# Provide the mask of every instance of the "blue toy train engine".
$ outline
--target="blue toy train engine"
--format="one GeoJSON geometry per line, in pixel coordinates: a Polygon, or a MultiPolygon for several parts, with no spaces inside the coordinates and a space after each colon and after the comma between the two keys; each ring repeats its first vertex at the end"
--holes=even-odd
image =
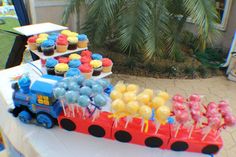
{"type": "Polygon", "coordinates": [[[16,83],[12,83],[12,87],[14,91],[13,93],[13,97],[14,109],[9,110],[14,116],[19,118],[22,122],[27,123],[36,123],[36,124],[44,126],[46,128],[52,128],[56,123],[57,125],[57,118],[61,112],[62,110],[60,102],[54,97],[53,93],[53,89],[55,85],[58,81],[62,79],[62,77],[47,75],[45,75],[41,77],[41,78],[37,80],[31,85],[31,81],[28,76],[24,76],[16,83]]]}

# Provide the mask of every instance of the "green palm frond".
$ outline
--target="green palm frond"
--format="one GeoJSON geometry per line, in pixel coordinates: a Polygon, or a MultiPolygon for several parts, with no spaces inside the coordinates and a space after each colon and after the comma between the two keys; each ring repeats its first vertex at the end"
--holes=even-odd
{"type": "Polygon", "coordinates": [[[149,26],[147,25],[151,22],[149,17],[151,14],[151,10],[149,0],[128,0],[130,1],[126,1],[125,7],[123,9],[118,18],[119,20],[117,24],[118,26],[117,34],[116,35],[119,41],[119,43],[121,50],[125,51],[130,53],[134,51],[140,50],[141,47],[143,47],[145,34],[146,33],[149,26]]]}
{"type": "Polygon", "coordinates": [[[84,0],[69,0],[68,5],[66,5],[64,10],[61,23],[63,24],[61,25],[63,25],[67,24],[70,14],[77,12],[75,11],[79,12],[79,10],[80,6],[83,1],[84,0]]]}
{"type": "Polygon", "coordinates": [[[162,55],[163,51],[165,47],[165,41],[164,39],[168,31],[166,21],[168,20],[168,16],[167,11],[164,5],[164,1],[154,1],[152,4],[151,11],[151,15],[150,13],[149,18],[151,19],[147,20],[151,22],[149,24],[148,22],[148,27],[149,28],[145,29],[145,43],[144,47],[146,48],[144,50],[145,56],[148,60],[149,59],[153,58],[155,56],[162,55]]]}
{"type": "Polygon", "coordinates": [[[198,29],[198,33],[199,37],[202,42],[202,48],[205,49],[207,41],[213,42],[212,41],[215,39],[212,39],[218,37],[219,33],[220,32],[216,29],[216,25],[219,21],[219,18],[215,7],[214,6],[213,1],[209,0],[184,0],[184,5],[189,16],[196,25],[197,25],[198,29]]]}
{"type": "Polygon", "coordinates": [[[85,23],[85,27],[83,27],[84,32],[90,36],[92,37],[93,43],[95,43],[97,45],[101,45],[105,39],[107,35],[110,25],[116,16],[117,11],[116,11],[118,7],[122,1],[120,0],[93,0],[89,6],[88,15],[87,19],[85,23]]]}

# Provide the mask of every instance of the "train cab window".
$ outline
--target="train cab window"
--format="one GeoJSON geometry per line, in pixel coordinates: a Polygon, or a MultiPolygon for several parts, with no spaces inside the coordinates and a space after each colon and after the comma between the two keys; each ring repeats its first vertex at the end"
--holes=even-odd
{"type": "Polygon", "coordinates": [[[50,105],[51,103],[49,102],[51,102],[49,97],[48,96],[38,95],[37,96],[37,102],[40,104],[46,105],[50,105]]]}

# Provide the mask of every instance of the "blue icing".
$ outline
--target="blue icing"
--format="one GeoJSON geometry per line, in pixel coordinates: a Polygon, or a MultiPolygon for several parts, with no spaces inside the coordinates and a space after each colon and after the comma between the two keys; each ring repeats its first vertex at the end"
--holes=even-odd
{"type": "Polygon", "coordinates": [[[84,34],[80,34],[79,36],[78,34],[78,39],[79,41],[83,41],[89,39],[86,37],[88,36],[84,34]]]}
{"type": "Polygon", "coordinates": [[[98,54],[94,53],[96,54],[92,54],[92,59],[95,60],[102,60],[103,56],[102,58],[102,55],[98,54]]]}
{"type": "Polygon", "coordinates": [[[61,34],[58,32],[52,32],[48,35],[53,36],[59,36],[61,34]]]}
{"type": "Polygon", "coordinates": [[[52,40],[45,40],[41,45],[41,47],[50,47],[55,45],[55,42],[52,40]]]}
{"type": "Polygon", "coordinates": [[[80,75],[80,70],[76,68],[70,68],[66,73],[66,77],[71,77],[80,75]]]}
{"type": "Polygon", "coordinates": [[[72,60],[71,60],[68,65],[69,65],[70,68],[76,68],[81,65],[81,64],[80,60],[74,60],[76,59],[72,60]]]}
{"type": "Polygon", "coordinates": [[[52,35],[48,36],[49,41],[50,40],[53,40],[55,42],[57,40],[58,36],[56,35],[52,35]]]}
{"type": "Polygon", "coordinates": [[[51,68],[55,67],[58,63],[58,61],[56,59],[52,58],[48,58],[46,61],[46,67],[51,68]]]}

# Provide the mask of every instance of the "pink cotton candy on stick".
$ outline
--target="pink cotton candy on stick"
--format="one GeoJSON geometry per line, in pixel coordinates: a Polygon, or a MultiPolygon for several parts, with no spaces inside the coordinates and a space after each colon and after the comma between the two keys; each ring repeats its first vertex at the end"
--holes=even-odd
{"type": "Polygon", "coordinates": [[[179,123],[177,129],[175,133],[175,137],[176,137],[178,133],[180,128],[183,124],[189,120],[189,115],[187,110],[181,110],[183,111],[179,110],[177,112],[176,110],[175,118],[178,123],[179,123]]]}
{"type": "Polygon", "coordinates": [[[184,97],[178,94],[174,95],[176,96],[173,96],[172,100],[175,102],[184,103],[185,99],[184,97]]]}
{"type": "Polygon", "coordinates": [[[207,110],[206,115],[207,118],[215,116],[217,113],[218,115],[218,110],[213,108],[209,110],[207,110]]]}
{"type": "Polygon", "coordinates": [[[219,108],[219,112],[221,113],[223,118],[228,115],[231,114],[231,110],[230,107],[222,107],[224,108],[219,108]]]}
{"type": "Polygon", "coordinates": [[[191,111],[191,116],[194,121],[194,124],[196,124],[192,126],[190,130],[188,138],[190,138],[192,134],[193,130],[195,127],[199,122],[201,118],[201,113],[200,108],[194,108],[196,109],[192,108],[191,111]]]}
{"type": "Polygon", "coordinates": [[[174,112],[180,110],[185,110],[187,108],[181,103],[177,102],[173,102],[173,108],[174,112]]]}
{"type": "Polygon", "coordinates": [[[196,102],[200,102],[201,100],[201,99],[200,95],[196,94],[192,94],[189,98],[190,101],[196,102]]]}
{"type": "Polygon", "coordinates": [[[203,135],[202,141],[205,140],[205,139],[212,129],[214,130],[218,130],[219,129],[221,125],[221,121],[220,116],[219,114],[215,114],[214,116],[208,118],[208,127],[207,131],[204,136],[203,135]]]}
{"type": "Polygon", "coordinates": [[[231,115],[233,114],[229,114],[224,117],[224,121],[225,125],[230,126],[231,127],[236,125],[236,120],[235,116],[231,115]]]}
{"type": "Polygon", "coordinates": [[[207,110],[217,109],[218,107],[218,105],[214,102],[210,102],[207,106],[207,110]]]}
{"type": "Polygon", "coordinates": [[[219,108],[222,108],[229,107],[229,103],[228,102],[223,100],[224,101],[220,101],[220,103],[218,105],[219,108]]]}

